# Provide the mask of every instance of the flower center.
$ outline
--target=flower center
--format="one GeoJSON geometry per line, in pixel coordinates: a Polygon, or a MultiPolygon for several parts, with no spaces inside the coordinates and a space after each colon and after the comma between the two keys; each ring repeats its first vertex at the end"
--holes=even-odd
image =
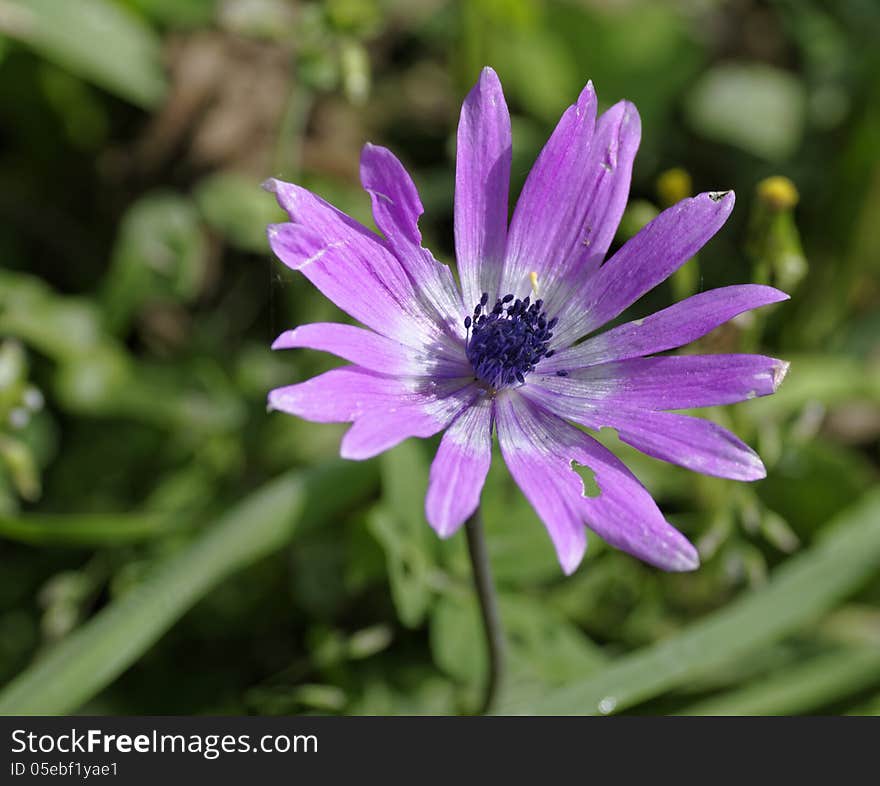
{"type": "Polygon", "coordinates": [[[547,348],[557,319],[548,320],[540,298],[531,304],[529,297],[514,300],[513,293],[498,299],[491,311],[487,308],[489,293],[483,293],[480,301],[474,308],[473,315],[465,318],[464,322],[468,335],[466,353],[476,376],[494,390],[525,382],[525,374],[532,372],[541,358],[553,356],[554,351],[547,348]]]}

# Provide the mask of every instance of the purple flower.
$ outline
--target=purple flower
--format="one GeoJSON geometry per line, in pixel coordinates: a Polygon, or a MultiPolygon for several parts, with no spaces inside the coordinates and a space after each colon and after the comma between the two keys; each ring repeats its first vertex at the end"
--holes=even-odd
{"type": "Polygon", "coordinates": [[[578,427],[615,429],[621,440],[649,455],[702,473],[739,480],[756,480],[766,474],[759,456],[733,434],[712,422],[669,411],[726,404],[774,393],[787,370],[786,362],[758,355],[655,356],[695,340],[741,312],[788,298],[768,286],[738,285],[703,292],[645,318],[595,333],[693,256],[723,225],[735,204],[732,191],[703,193],[667,209],[603,263],[627,201],[633,162],[640,139],[640,120],[634,105],[622,100],[597,118],[595,93],[590,83],[567,110],[532,168],[508,226],[508,197],[511,156],[510,118],[497,74],[487,67],[463,104],[458,131],[454,213],[455,247],[460,282],[422,246],[418,221],[423,209],[414,183],[396,157],[385,148],[366,144],[361,159],[361,179],[384,239],[300,186],[274,180],[268,183],[292,221],[268,227],[272,250],[286,265],[303,273],[324,295],[366,327],[327,323],[304,325],[278,336],[273,349],[304,347],[332,353],[353,364],[269,393],[269,407],[317,422],[353,422],[340,444],[343,458],[368,459],[411,437],[428,437],[446,430],[431,468],[426,504],[427,519],[441,537],[451,536],[476,509],[491,460],[493,427],[510,473],[548,529],[564,572],[574,572],[586,549],[585,524],[611,544],[661,568],[674,571],[691,570],[700,564],[696,550],[663,516],[647,490],[610,451],[578,427]],[[599,493],[587,491],[575,465],[590,469],[599,493]]]}

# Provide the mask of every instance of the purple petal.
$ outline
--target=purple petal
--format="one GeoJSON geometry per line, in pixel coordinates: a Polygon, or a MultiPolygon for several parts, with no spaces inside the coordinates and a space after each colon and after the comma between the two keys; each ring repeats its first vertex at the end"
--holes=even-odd
{"type": "Polygon", "coordinates": [[[431,467],[430,477],[426,501],[426,515],[430,524],[441,537],[451,536],[477,508],[484,483],[490,467],[492,447],[491,424],[493,407],[491,398],[481,396],[469,407],[462,412],[445,433],[431,467]]]}
{"type": "Polygon", "coordinates": [[[496,399],[497,429],[502,452],[513,476],[550,531],[565,573],[571,573],[580,561],[585,547],[583,521],[607,542],[665,570],[681,571],[695,569],[700,561],[692,545],[665,520],[648,492],[618,459],[594,439],[515,393],[506,393],[496,399]],[[591,469],[599,492],[597,496],[590,496],[580,477],[573,468],[575,464],[591,469]]]}
{"type": "Polygon", "coordinates": [[[468,375],[470,367],[462,348],[458,362],[424,353],[369,330],[350,325],[333,323],[315,323],[300,326],[282,333],[272,345],[272,349],[308,348],[333,354],[368,370],[391,376],[459,377],[468,375]]]}
{"type": "Polygon", "coordinates": [[[424,211],[415,185],[399,160],[386,148],[367,144],[361,154],[361,180],[364,188],[371,196],[374,219],[393,252],[410,275],[426,305],[435,311],[439,320],[454,335],[465,336],[461,316],[466,313],[450,268],[438,262],[428,250],[422,247],[418,221],[424,211]]]}
{"type": "Polygon", "coordinates": [[[569,576],[580,563],[586,550],[585,522],[588,514],[584,504],[582,479],[571,469],[570,458],[573,448],[563,440],[559,440],[545,417],[538,417],[517,394],[506,391],[496,398],[496,420],[499,442],[503,456],[511,474],[545,525],[552,540],[562,569],[569,576]]]}
{"type": "Polygon", "coordinates": [[[763,478],[766,474],[763,464],[756,453],[732,433],[712,422],[680,414],[645,410],[625,410],[615,407],[608,407],[583,398],[561,395],[543,389],[537,385],[531,384],[522,388],[523,395],[558,416],[592,429],[611,428],[616,430],[620,439],[646,454],[700,473],[737,480],[751,481],[763,478]]]}
{"type": "Polygon", "coordinates": [[[418,390],[418,386],[403,379],[385,376],[353,366],[332,370],[301,383],[274,389],[268,395],[268,405],[270,409],[282,411],[309,420],[319,422],[351,422],[368,409],[389,405],[418,390]]]}
{"type": "Polygon", "coordinates": [[[699,473],[741,481],[754,481],[766,477],[766,471],[760,457],[734,434],[713,422],[675,413],[639,411],[631,413],[617,413],[607,421],[607,425],[616,429],[621,440],[644,453],[658,459],[673,463],[699,473]]]}
{"type": "Polygon", "coordinates": [[[540,373],[554,373],[559,370],[570,370],[614,360],[620,360],[647,355],[683,346],[705,335],[720,325],[741,313],[762,306],[788,299],[788,294],[767,286],[748,284],[715,289],[695,295],[647,317],[623,324],[604,333],[590,338],[575,346],[561,351],[538,366],[540,373]]]}
{"type": "Polygon", "coordinates": [[[511,153],[511,137],[510,118],[500,82],[495,72],[489,67],[483,69],[477,83],[467,96],[462,106],[457,135],[454,223],[456,257],[465,306],[468,310],[474,306],[484,291],[494,297],[498,291],[506,241],[511,153]]]}
{"type": "Polygon", "coordinates": [[[377,225],[393,248],[399,245],[420,246],[421,234],[417,224],[424,210],[414,183],[399,160],[388,148],[367,143],[363,148],[360,161],[360,174],[363,187],[371,196],[373,215],[377,225]]]}
{"type": "Polygon", "coordinates": [[[576,103],[566,110],[531,170],[516,205],[510,226],[500,295],[511,293],[519,297],[529,294],[532,288],[530,273],[537,273],[538,297],[551,300],[560,282],[564,280],[572,262],[579,256],[585,233],[584,222],[590,202],[590,192],[595,183],[595,171],[590,171],[591,143],[595,126],[596,110],[596,94],[589,82],[576,103]]]}
{"type": "Polygon", "coordinates": [[[592,273],[598,268],[612,243],[627,203],[634,160],[639,146],[641,134],[641,121],[635,106],[627,101],[620,101],[599,117],[591,147],[588,169],[591,180],[586,214],[582,221],[582,235],[578,239],[580,247],[574,249],[579,260],[575,262],[576,272],[582,276],[592,273]]]}
{"type": "Polygon", "coordinates": [[[403,403],[397,402],[367,410],[361,414],[342,439],[340,454],[344,458],[354,460],[364,460],[375,456],[411,437],[427,438],[446,428],[478,395],[478,388],[469,382],[463,385],[459,382],[460,387],[456,390],[424,396],[413,403],[403,403]]]}
{"type": "Polygon", "coordinates": [[[784,361],[760,355],[737,354],[647,357],[611,362],[572,371],[565,377],[535,373],[529,381],[550,391],[591,401],[609,409],[613,407],[671,410],[724,405],[775,393],[790,365],[784,361]]]}
{"type": "Polygon", "coordinates": [[[554,346],[567,346],[580,337],[607,323],[646,293],[662,282],[700,249],[722,227],[734,206],[734,193],[729,191],[706,193],[682,201],[663,212],[632,238],[592,276],[588,278],[579,293],[570,296],[559,315],[559,324],[555,332],[554,346]]]}
{"type": "Polygon", "coordinates": [[[444,352],[459,342],[441,332],[440,327],[420,305],[418,294],[402,265],[376,235],[310,192],[295,185],[278,181],[269,181],[265,186],[274,190],[279,202],[290,214],[293,222],[268,226],[269,243],[275,254],[288,266],[303,273],[325,296],[356,319],[383,335],[410,346],[430,345],[433,351],[444,352]]]}

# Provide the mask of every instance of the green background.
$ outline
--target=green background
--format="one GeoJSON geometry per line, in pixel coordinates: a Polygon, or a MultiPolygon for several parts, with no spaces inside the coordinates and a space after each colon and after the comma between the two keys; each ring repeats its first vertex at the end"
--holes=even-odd
{"type": "Polygon", "coordinates": [[[463,534],[441,543],[424,521],[423,498],[434,441],[406,443],[373,462],[347,463],[336,458],[342,426],[308,424],[265,409],[265,392],[336,365],[334,360],[310,351],[270,353],[274,336],[300,323],[340,318],[339,312],[267,251],[264,225],[282,217],[260,182],[272,175],[302,183],[369,225],[369,202],[356,181],[360,147],[368,140],[391,147],[410,169],[427,209],[420,228],[437,257],[451,262],[454,135],[460,101],[486,63],[499,71],[513,116],[515,194],[560,113],[592,78],[603,108],[624,96],[637,103],[644,128],[622,240],[670,199],[662,173],[681,167],[696,191],[737,189],[733,219],[696,259],[627,313],[639,317],[697,290],[761,280],[789,290],[792,300],[717,330],[695,348],[702,352],[760,351],[792,361],[779,394],[708,413],[758,448],[768,468],[767,480],[744,484],[698,476],[639,455],[603,433],[704,557],[699,572],[667,576],[591,538],[587,558],[573,577],[563,578],[543,527],[496,460],[483,496],[488,541],[509,645],[510,666],[500,710],[525,713],[877,714],[880,709],[880,157],[880,5],[872,0],[692,2],[485,0],[467,2],[224,0],[0,0],[0,684],[0,713],[131,713],[468,713],[477,705],[486,666],[463,534]],[[772,174],[789,177],[801,194],[795,210],[776,210],[757,194],[758,183],[772,174]]]}

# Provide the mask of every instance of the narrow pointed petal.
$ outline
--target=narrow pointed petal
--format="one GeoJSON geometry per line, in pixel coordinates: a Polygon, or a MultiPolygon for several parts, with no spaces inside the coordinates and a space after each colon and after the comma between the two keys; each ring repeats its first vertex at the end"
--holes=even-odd
{"type": "Polygon", "coordinates": [[[535,373],[529,380],[550,391],[599,403],[605,408],[619,407],[624,409],[677,410],[730,404],[774,393],[783,380],[789,366],[787,362],[761,355],[730,354],[726,355],[696,355],[643,357],[611,362],[572,371],[565,377],[535,373]]]}
{"type": "Polygon", "coordinates": [[[496,398],[496,420],[499,443],[504,459],[512,476],[545,525],[555,548],[559,562],[566,575],[573,573],[582,560],[587,547],[585,527],[587,513],[584,503],[582,479],[571,469],[570,454],[574,449],[571,445],[554,438],[545,417],[539,417],[515,394],[507,393],[496,398]]]}
{"type": "Polygon", "coordinates": [[[269,242],[273,251],[287,266],[304,274],[320,291],[340,308],[375,331],[409,346],[420,347],[427,344],[440,353],[457,342],[443,333],[434,319],[424,311],[413,283],[399,261],[386,247],[378,236],[307,190],[293,184],[272,180],[265,186],[274,191],[279,202],[293,219],[291,223],[273,224],[268,227],[269,242]]]}
{"type": "Polygon", "coordinates": [[[367,144],[361,154],[361,180],[364,188],[371,196],[374,220],[384,235],[389,246],[409,274],[426,306],[434,310],[441,324],[454,335],[464,336],[462,314],[466,313],[451,271],[447,266],[438,262],[428,250],[422,247],[418,221],[424,210],[414,183],[400,161],[387,148],[367,144]]]}
{"type": "Polygon", "coordinates": [[[491,424],[493,407],[491,398],[481,396],[470,406],[462,412],[445,433],[431,467],[426,503],[426,517],[440,537],[447,537],[453,534],[477,508],[484,483],[490,467],[492,447],[491,424]]]}
{"type": "Polygon", "coordinates": [[[766,477],[766,470],[758,454],[730,431],[710,421],[676,413],[640,411],[631,413],[616,413],[607,419],[607,425],[616,429],[621,440],[644,453],[658,459],[672,463],[702,474],[742,481],[754,481],[766,477]]]}
{"type": "Polygon", "coordinates": [[[575,271],[579,280],[594,272],[604,259],[616,233],[628,200],[634,162],[641,138],[641,122],[636,107],[628,101],[621,101],[610,108],[599,117],[591,147],[588,173],[591,180],[586,204],[587,210],[582,222],[582,234],[577,239],[581,245],[575,249],[575,271]]]}
{"type": "Polygon", "coordinates": [[[666,521],[650,494],[621,461],[597,441],[564,423],[565,428],[572,428],[571,441],[580,440],[580,450],[574,460],[593,471],[600,495],[586,499],[589,527],[609,544],[663,570],[678,572],[694,570],[699,567],[699,556],[693,545],[674,527],[666,521]]]}
{"type": "Polygon", "coordinates": [[[541,373],[554,373],[559,370],[571,370],[615,360],[621,360],[648,355],[680,347],[700,338],[734,317],[749,310],[788,299],[788,294],[768,286],[747,284],[724,287],[697,294],[649,316],[620,325],[606,332],[587,339],[578,345],[558,352],[552,357],[541,362],[538,368],[541,373]]]}
{"type": "Polygon", "coordinates": [[[303,273],[328,299],[345,312],[378,333],[408,346],[453,358],[460,355],[460,342],[442,333],[438,324],[420,308],[418,297],[411,283],[395,258],[380,244],[370,239],[345,236],[329,241],[309,227],[290,223],[269,226],[269,241],[274,253],[288,266],[303,273]]]}
{"type": "Polygon", "coordinates": [[[497,398],[496,412],[499,443],[511,473],[550,531],[564,570],[569,574],[577,566],[586,545],[576,538],[584,522],[610,544],[665,570],[680,571],[695,569],[699,563],[697,552],[687,539],[665,520],[648,492],[620,461],[591,437],[517,394],[497,398]],[[592,472],[599,493],[592,497],[574,468],[576,464],[592,472]]]}
{"type": "Polygon", "coordinates": [[[398,158],[387,148],[367,143],[362,150],[360,162],[360,174],[363,188],[370,194],[374,219],[391,246],[396,247],[404,244],[417,246],[421,244],[421,233],[418,227],[419,220],[424,211],[416,186],[398,158]]]}
{"type": "Polygon", "coordinates": [[[479,299],[482,292],[497,293],[500,279],[506,241],[511,155],[511,130],[509,114],[499,79],[491,68],[484,68],[477,83],[467,96],[462,106],[457,135],[454,218],[455,250],[464,303],[469,310],[479,299]]]}
{"type": "Polygon", "coordinates": [[[458,361],[423,353],[372,331],[351,325],[335,323],[312,323],[283,332],[272,345],[272,349],[305,348],[328,352],[368,370],[391,376],[465,377],[470,372],[463,346],[458,361]]]}
{"type": "Polygon", "coordinates": [[[593,275],[588,278],[579,292],[569,298],[559,314],[559,323],[554,338],[554,347],[568,346],[582,336],[609,322],[646,293],[658,285],[701,249],[726,221],[734,205],[734,193],[729,191],[705,193],[685,200],[664,211],[632,238],[593,275]]]}
{"type": "Polygon", "coordinates": [[[363,412],[343,437],[340,453],[343,458],[354,460],[365,460],[373,457],[412,437],[427,438],[445,429],[474,399],[478,392],[475,386],[468,381],[450,393],[424,396],[412,403],[395,402],[363,412]]]}
{"type": "Polygon", "coordinates": [[[536,272],[540,298],[550,299],[582,247],[585,220],[590,202],[590,189],[595,183],[589,165],[596,114],[596,97],[592,84],[588,83],[576,103],[566,110],[531,170],[516,205],[510,227],[505,258],[501,295],[512,293],[519,297],[529,294],[532,288],[531,273],[536,272]]]}
{"type": "Polygon", "coordinates": [[[681,414],[646,410],[626,410],[573,396],[560,395],[533,384],[522,389],[523,395],[559,417],[596,430],[611,428],[616,430],[621,440],[652,457],[678,465],[699,473],[736,480],[753,481],[765,477],[766,472],[760,458],[750,447],[729,431],[712,422],[681,414]]]}
{"type": "Polygon", "coordinates": [[[381,375],[355,366],[331,370],[301,383],[274,389],[268,395],[268,405],[270,409],[277,410],[316,422],[352,422],[368,409],[389,405],[418,390],[417,386],[408,383],[403,379],[381,375]]]}

